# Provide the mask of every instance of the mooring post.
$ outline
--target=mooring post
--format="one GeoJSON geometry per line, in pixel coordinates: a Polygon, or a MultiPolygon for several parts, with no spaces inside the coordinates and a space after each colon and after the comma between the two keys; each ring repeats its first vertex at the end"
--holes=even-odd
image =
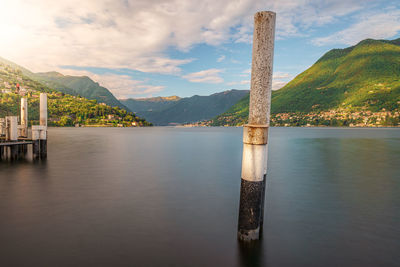
{"type": "Polygon", "coordinates": [[[31,133],[32,131],[32,156],[33,160],[37,160],[40,156],[40,132],[41,126],[34,125],[36,126],[32,126],[31,133]]]}
{"type": "Polygon", "coordinates": [[[21,98],[21,129],[20,136],[26,138],[28,135],[28,107],[27,98],[21,98]]]}
{"type": "Polygon", "coordinates": [[[248,124],[243,126],[243,151],[241,181],[240,200],[238,230],[238,239],[242,241],[250,241],[259,239],[262,231],[266,180],[268,131],[269,126],[272,82],[275,23],[276,13],[268,11],[264,11],[255,13],[254,23],[251,80],[249,115],[248,124]]]}
{"type": "MultiPolygon", "coordinates": [[[[0,136],[2,137],[4,136],[5,138],[5,132],[6,128],[5,126],[6,122],[5,124],[5,120],[4,118],[0,118],[0,136]]],[[[4,146],[0,146],[0,160],[3,160],[4,154],[4,146]]]]}
{"type": "Polygon", "coordinates": [[[0,136],[4,136],[3,135],[5,136],[6,125],[5,118],[0,118],[0,136]]]}
{"type": "MultiPolygon", "coordinates": [[[[7,116],[6,119],[6,129],[7,127],[6,139],[10,141],[18,141],[18,120],[17,116],[7,116]]],[[[9,146],[10,150],[10,159],[12,160],[16,160],[18,157],[18,145],[11,145],[9,146]]]]}
{"type": "Polygon", "coordinates": [[[42,130],[40,131],[40,135],[39,140],[40,138],[40,157],[42,158],[46,158],[47,156],[47,115],[48,117],[47,108],[47,94],[45,93],[41,93],[40,96],[40,126],[42,126],[42,130]]]}

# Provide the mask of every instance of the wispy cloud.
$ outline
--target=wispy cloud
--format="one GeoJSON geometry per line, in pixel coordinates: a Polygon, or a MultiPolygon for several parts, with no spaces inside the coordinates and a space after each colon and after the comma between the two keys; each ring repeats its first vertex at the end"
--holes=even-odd
{"type": "Polygon", "coordinates": [[[221,83],[225,80],[221,77],[218,75],[223,71],[220,69],[206,69],[208,70],[204,70],[197,72],[192,73],[182,76],[182,78],[186,79],[191,82],[198,83],[212,83],[216,84],[217,83],[221,83]]]}
{"type": "Polygon", "coordinates": [[[293,77],[291,74],[284,72],[283,72],[278,71],[273,73],[272,90],[277,90],[285,86],[293,77]]]}
{"type": "Polygon", "coordinates": [[[313,39],[312,43],[318,46],[337,44],[353,45],[366,38],[383,39],[390,38],[394,36],[400,32],[400,10],[390,10],[383,13],[379,13],[367,14],[360,16],[357,22],[345,29],[327,36],[313,39]]]}
{"type": "Polygon", "coordinates": [[[291,78],[291,75],[288,73],[284,72],[281,72],[277,71],[279,72],[274,72],[273,75],[273,79],[287,79],[291,78]]]}
{"type": "Polygon", "coordinates": [[[221,61],[225,60],[226,56],[225,55],[221,55],[217,60],[217,62],[223,62],[221,61]]]}

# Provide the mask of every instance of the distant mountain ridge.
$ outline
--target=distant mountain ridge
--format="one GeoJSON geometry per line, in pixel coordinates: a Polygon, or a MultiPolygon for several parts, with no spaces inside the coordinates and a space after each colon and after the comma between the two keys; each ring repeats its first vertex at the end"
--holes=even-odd
{"type": "MultiPolygon", "coordinates": [[[[386,116],[393,117],[395,122],[400,101],[400,38],[395,40],[380,40],[366,39],[354,46],[343,49],[333,49],[326,53],[309,68],[300,74],[282,88],[272,92],[271,114],[291,113],[314,114],[329,111],[346,114],[353,114],[357,112],[377,112],[384,111],[392,113],[386,116]]],[[[248,115],[249,101],[248,95],[228,111],[213,119],[211,125],[240,125],[246,123],[248,115]]],[[[295,123],[299,125],[307,124],[316,125],[323,120],[330,120],[321,116],[313,121],[301,115],[291,116],[297,119],[292,122],[287,118],[287,124],[295,123]]],[[[355,119],[355,124],[361,124],[361,119],[367,125],[377,125],[373,120],[382,120],[381,118],[369,119],[365,114],[357,118],[346,118],[346,115],[341,115],[340,120],[344,123],[355,119]]]]}
{"type": "Polygon", "coordinates": [[[159,111],[167,108],[173,105],[182,98],[175,96],[171,96],[169,97],[157,97],[145,98],[131,99],[133,98],[127,99],[120,99],[121,104],[122,103],[129,108],[129,109],[138,114],[140,114],[153,111],[159,111]]]}
{"type": "Polygon", "coordinates": [[[125,105],[139,116],[146,118],[146,120],[156,125],[163,125],[176,124],[191,123],[210,119],[213,117],[226,111],[239,100],[245,96],[250,91],[246,90],[237,90],[234,89],[206,96],[200,96],[196,95],[191,97],[181,98],[175,96],[166,98],[161,97],[144,99],[135,99],[119,100],[125,105]]]}

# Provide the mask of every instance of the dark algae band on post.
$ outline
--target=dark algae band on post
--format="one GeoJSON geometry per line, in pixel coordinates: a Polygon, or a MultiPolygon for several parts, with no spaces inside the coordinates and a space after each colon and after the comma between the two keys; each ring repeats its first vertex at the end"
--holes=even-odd
{"type": "Polygon", "coordinates": [[[263,221],[259,219],[263,216],[262,215],[263,195],[264,181],[260,181],[256,182],[248,181],[241,179],[241,185],[240,200],[239,213],[240,213],[238,225],[238,239],[248,241],[258,239],[262,227],[261,222],[263,221]]]}

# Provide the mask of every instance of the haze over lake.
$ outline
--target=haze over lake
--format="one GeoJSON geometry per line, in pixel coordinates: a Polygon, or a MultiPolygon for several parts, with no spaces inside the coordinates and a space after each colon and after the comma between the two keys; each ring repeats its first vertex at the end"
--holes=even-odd
{"type": "Polygon", "coordinates": [[[270,133],[265,218],[263,240],[251,249],[240,247],[236,240],[242,151],[242,128],[187,128],[154,127],[150,128],[49,128],[48,160],[41,163],[21,162],[0,164],[0,266],[253,266],[398,266],[400,259],[400,129],[390,128],[348,129],[338,128],[271,128],[270,133]]]}

